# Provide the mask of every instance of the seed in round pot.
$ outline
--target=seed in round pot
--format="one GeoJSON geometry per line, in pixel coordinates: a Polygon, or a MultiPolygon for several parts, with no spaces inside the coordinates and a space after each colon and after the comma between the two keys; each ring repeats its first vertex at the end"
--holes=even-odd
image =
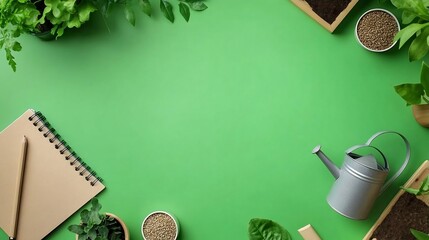
{"type": "Polygon", "coordinates": [[[398,31],[398,27],[397,22],[394,17],[387,13],[383,11],[376,10],[369,12],[362,17],[358,24],[357,29],[357,34],[360,41],[363,45],[370,49],[375,50],[384,50],[390,47],[393,43],[394,37],[398,31]]]}
{"type": "Polygon", "coordinates": [[[143,225],[143,231],[144,237],[148,240],[172,240],[176,239],[176,226],[174,220],[168,215],[164,213],[156,213],[149,216],[146,220],[143,225]]]}

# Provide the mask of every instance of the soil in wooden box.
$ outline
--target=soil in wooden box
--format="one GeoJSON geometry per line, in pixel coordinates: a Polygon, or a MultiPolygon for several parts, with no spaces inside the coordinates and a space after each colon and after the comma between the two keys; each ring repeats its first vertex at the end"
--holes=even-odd
{"type": "Polygon", "coordinates": [[[351,1],[352,0],[306,0],[306,2],[310,5],[314,12],[327,22],[330,24],[332,24],[341,12],[348,6],[351,1]]]}
{"type": "Polygon", "coordinates": [[[429,207],[422,201],[418,199],[413,195],[409,193],[405,192],[398,200],[395,204],[390,212],[386,217],[382,223],[376,229],[370,239],[385,240],[399,239],[404,240],[413,240],[415,239],[410,231],[411,228],[427,233],[429,232],[429,207]]]}

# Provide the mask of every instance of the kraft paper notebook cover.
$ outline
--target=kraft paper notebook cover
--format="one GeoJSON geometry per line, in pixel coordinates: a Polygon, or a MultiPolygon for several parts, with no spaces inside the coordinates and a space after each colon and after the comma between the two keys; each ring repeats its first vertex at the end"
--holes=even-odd
{"type": "Polygon", "coordinates": [[[33,110],[28,110],[0,133],[0,226],[10,237],[13,230],[12,220],[14,215],[13,207],[17,190],[16,183],[17,179],[19,160],[22,148],[22,139],[27,137],[27,149],[25,165],[22,181],[21,199],[19,209],[16,240],[38,240],[42,239],[91,199],[104,189],[104,185],[91,169],[85,165],[77,155],[55,131],[42,114],[33,110]]]}

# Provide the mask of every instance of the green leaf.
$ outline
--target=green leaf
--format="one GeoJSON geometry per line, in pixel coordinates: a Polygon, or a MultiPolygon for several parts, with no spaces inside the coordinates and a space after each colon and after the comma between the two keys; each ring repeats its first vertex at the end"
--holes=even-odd
{"type": "Polygon", "coordinates": [[[172,9],[173,9],[171,4],[166,0],[160,0],[160,8],[163,14],[170,22],[174,23],[174,15],[172,9]]]}
{"type": "Polygon", "coordinates": [[[198,2],[194,2],[190,3],[190,6],[192,10],[199,11],[203,11],[207,9],[208,8],[205,4],[205,3],[201,1],[196,1],[198,2]]]}
{"type": "Polygon", "coordinates": [[[100,211],[102,207],[100,203],[99,203],[97,198],[93,198],[91,201],[91,211],[99,212],[100,211]]]}
{"type": "Polygon", "coordinates": [[[109,229],[105,226],[100,226],[98,229],[99,236],[102,238],[106,238],[108,237],[109,229]]]}
{"type": "Polygon", "coordinates": [[[418,60],[424,57],[427,53],[429,49],[429,47],[427,43],[427,41],[429,34],[429,28],[427,27],[422,30],[422,31],[411,43],[410,47],[409,48],[409,61],[413,61],[418,60]]]}
{"type": "Polygon", "coordinates": [[[84,233],[83,227],[80,225],[72,225],[68,227],[68,230],[74,233],[79,235],[84,233]]]}
{"type": "Polygon", "coordinates": [[[188,5],[182,2],[179,3],[180,12],[184,19],[188,22],[190,18],[190,9],[188,5]]]}
{"type": "Polygon", "coordinates": [[[131,25],[135,26],[135,16],[134,12],[129,4],[126,4],[124,9],[125,13],[125,16],[127,20],[131,25]]]}
{"type": "Polygon", "coordinates": [[[429,240],[429,235],[420,231],[414,229],[410,229],[410,230],[414,237],[416,237],[417,240],[429,240]]]}
{"type": "Polygon", "coordinates": [[[21,51],[22,47],[19,42],[15,42],[13,45],[12,50],[15,51],[21,51]]]}
{"type": "Polygon", "coordinates": [[[420,78],[420,81],[422,85],[424,90],[425,90],[426,94],[429,94],[429,66],[424,62],[422,62],[420,78]]]}
{"type": "Polygon", "coordinates": [[[249,235],[249,240],[291,240],[291,236],[290,235],[283,227],[276,223],[270,220],[264,219],[260,219],[256,218],[250,220],[249,225],[248,231],[249,235]]]}
{"type": "Polygon", "coordinates": [[[402,23],[405,24],[409,24],[418,16],[415,13],[407,10],[404,10],[402,14],[402,23]]]}
{"type": "Polygon", "coordinates": [[[152,13],[152,8],[150,3],[149,0],[141,0],[139,1],[140,5],[140,6],[142,10],[146,15],[150,17],[152,13]]]}
{"type": "Polygon", "coordinates": [[[78,240],[87,240],[88,238],[87,234],[80,234],[82,235],[78,235],[78,240]]]}
{"type": "Polygon", "coordinates": [[[80,213],[80,215],[82,223],[87,224],[89,220],[89,211],[86,209],[84,210],[80,213]]]}
{"type": "Polygon", "coordinates": [[[413,105],[420,104],[421,102],[421,98],[424,94],[424,90],[422,85],[420,83],[418,84],[404,84],[398,85],[394,87],[396,91],[407,103],[407,105],[413,105]]]}
{"type": "Polygon", "coordinates": [[[394,41],[400,40],[400,43],[399,48],[400,48],[414,35],[420,30],[425,27],[429,26],[429,23],[422,24],[416,23],[415,23],[408,25],[408,26],[397,33],[394,39],[394,41]]]}
{"type": "Polygon", "coordinates": [[[403,189],[405,191],[414,195],[418,195],[419,191],[418,189],[411,188],[407,188],[401,187],[401,189],[403,189]]]}
{"type": "Polygon", "coordinates": [[[96,228],[92,228],[88,233],[88,235],[87,233],[89,239],[94,240],[97,238],[97,233],[96,228]]]}
{"type": "Polygon", "coordinates": [[[90,2],[83,1],[77,8],[79,19],[81,23],[85,22],[89,20],[90,16],[91,13],[96,11],[97,9],[94,5],[89,3],[90,2]]]}

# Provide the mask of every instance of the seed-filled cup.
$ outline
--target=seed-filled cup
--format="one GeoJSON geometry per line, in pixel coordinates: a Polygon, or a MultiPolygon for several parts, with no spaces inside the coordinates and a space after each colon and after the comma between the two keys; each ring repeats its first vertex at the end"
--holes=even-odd
{"type": "Polygon", "coordinates": [[[141,229],[143,238],[145,240],[176,240],[178,236],[179,232],[179,225],[177,219],[171,214],[164,211],[156,211],[149,214],[143,221],[141,229]]]}
{"type": "Polygon", "coordinates": [[[387,51],[393,47],[396,43],[396,41],[393,41],[395,36],[400,30],[400,25],[397,19],[393,14],[388,11],[384,9],[376,8],[377,9],[372,9],[366,12],[361,16],[357,22],[355,30],[355,35],[357,40],[361,46],[370,51],[375,52],[383,52],[387,51]]]}

